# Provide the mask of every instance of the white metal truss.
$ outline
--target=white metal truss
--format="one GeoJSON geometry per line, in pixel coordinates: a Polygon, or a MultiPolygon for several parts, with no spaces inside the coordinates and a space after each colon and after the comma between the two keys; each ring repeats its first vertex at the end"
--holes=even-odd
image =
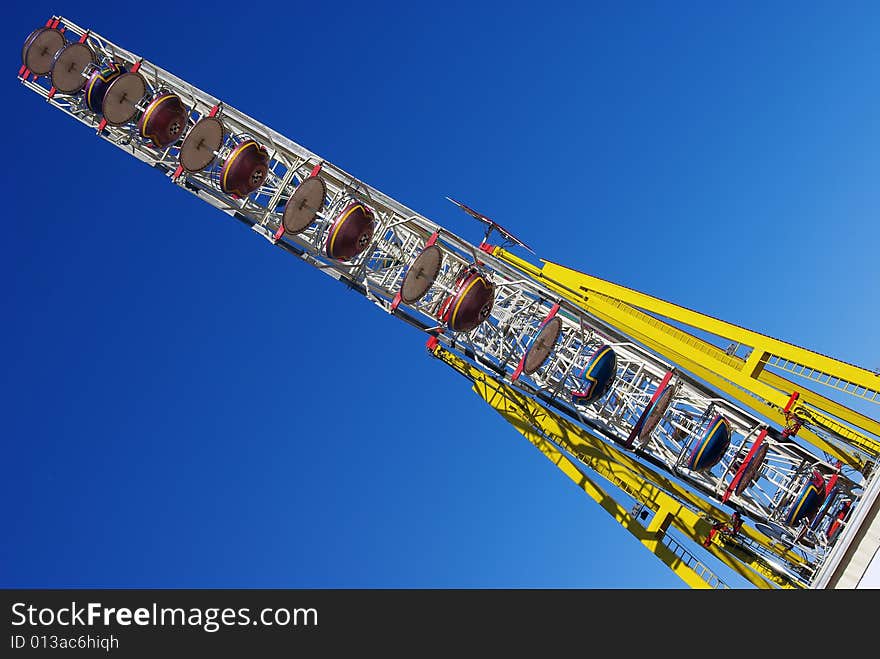
{"type": "MultiPolygon", "coordinates": [[[[116,146],[163,172],[173,183],[250,226],[256,234],[338,280],[343,280],[387,313],[404,320],[529,395],[557,409],[615,444],[624,445],[669,372],[674,393],[663,418],[646,437],[637,439],[631,447],[637,459],[662,468],[691,489],[719,504],[743,459],[767,424],[635,343],[627,337],[470,242],[454,234],[261,123],[98,34],[58,16],[67,36],[82,37],[99,59],[82,72],[84,77],[111,61],[129,68],[136,67],[149,86],[140,111],[155,93],[167,91],[177,94],[189,110],[188,130],[205,116],[218,116],[227,132],[211,166],[197,173],[179,170],[180,142],[160,150],[141,138],[134,122],[119,126],[107,125],[84,104],[83,95],[54,92],[47,77],[20,76],[24,85],[116,146]],[[456,277],[467,267],[475,267],[495,285],[493,306],[487,320],[468,333],[453,332],[442,320],[440,309],[455,292],[456,277]],[[225,193],[220,184],[221,167],[234,148],[252,138],[268,150],[269,170],[260,188],[242,199],[225,193]],[[344,207],[356,201],[373,211],[375,226],[369,246],[348,262],[328,257],[325,247],[328,232],[344,207]],[[312,224],[296,236],[284,233],[281,220],[284,203],[317,168],[328,193],[312,224]],[[591,405],[580,405],[570,394],[581,386],[578,376],[601,345],[611,346],[617,358],[613,388],[591,405]],[[719,463],[709,471],[697,472],[686,469],[685,458],[716,412],[729,420],[732,438],[719,463]],[[415,303],[394,302],[408,269],[433,235],[442,253],[441,270],[427,293],[415,303]],[[555,313],[563,325],[559,338],[543,365],[532,374],[512,377],[547,316],[555,313]]],[[[755,520],[777,526],[813,468],[830,476],[838,467],[810,445],[773,431],[766,435],[767,455],[754,480],[741,495],[732,495],[727,502],[755,520]]],[[[778,533],[799,543],[815,571],[828,551],[827,532],[831,512],[825,512],[807,530],[782,528],[778,533]]],[[[842,472],[834,499],[859,500],[864,483],[842,472]]]]}

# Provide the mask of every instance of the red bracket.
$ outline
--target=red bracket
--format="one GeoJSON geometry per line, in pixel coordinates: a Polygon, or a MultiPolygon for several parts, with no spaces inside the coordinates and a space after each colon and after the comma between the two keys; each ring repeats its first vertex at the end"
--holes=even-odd
{"type": "Polygon", "coordinates": [[[79,40],[79,43],[84,43],[87,39],[90,32],[88,30],[82,34],[79,40]]]}
{"type": "Polygon", "coordinates": [[[431,336],[426,343],[426,347],[429,352],[433,353],[435,349],[439,346],[439,339],[435,336],[431,336]]]}
{"type": "Polygon", "coordinates": [[[312,170],[310,174],[310,177],[314,177],[318,175],[319,174],[321,170],[323,165],[323,161],[317,164],[312,170]]]}
{"type": "Polygon", "coordinates": [[[139,69],[143,61],[144,60],[138,60],[132,67],[130,72],[132,73],[136,73],[139,69]]]}
{"type": "Polygon", "coordinates": [[[734,511],[729,524],[719,521],[713,523],[707,537],[702,543],[704,547],[709,548],[715,535],[719,533],[733,537],[737,536],[742,526],[744,521],[738,511],[734,511]]]}
{"type": "Polygon", "coordinates": [[[97,133],[100,133],[107,125],[107,121],[106,119],[102,119],[97,128],[97,133]]]}
{"type": "Polygon", "coordinates": [[[839,473],[842,466],[842,463],[839,459],[836,464],[836,470],[834,474],[830,477],[826,484],[825,493],[826,498],[832,490],[836,485],[839,478],[839,473]]]}
{"type": "Polygon", "coordinates": [[[514,372],[511,377],[511,382],[515,382],[519,378],[523,371],[524,363],[527,353],[526,351],[521,358],[514,372]]]}
{"type": "Polygon", "coordinates": [[[451,294],[442,303],[438,311],[437,317],[444,323],[448,321],[451,311],[452,301],[454,300],[455,294],[451,294]]]}
{"type": "Polygon", "coordinates": [[[280,224],[277,230],[273,235],[273,239],[276,241],[280,240],[283,235],[285,231],[283,224],[280,224]]]}
{"type": "Polygon", "coordinates": [[[179,164],[172,176],[172,180],[176,180],[180,177],[184,170],[183,166],[179,164]]]}
{"type": "Polygon", "coordinates": [[[852,500],[843,502],[836,513],[834,518],[826,533],[826,537],[830,540],[833,539],[837,530],[843,523],[844,519],[852,505],[852,500]]]}
{"type": "Polygon", "coordinates": [[[487,253],[492,254],[495,247],[488,243],[484,242],[479,245],[479,249],[487,253]]]}
{"type": "Polygon", "coordinates": [[[706,538],[702,543],[704,547],[708,548],[711,544],[714,537],[722,528],[724,526],[722,522],[713,523],[709,532],[706,538]]]}
{"type": "Polygon", "coordinates": [[[741,479],[745,470],[751,459],[760,447],[764,440],[767,434],[767,430],[763,428],[750,450],[740,465],[736,474],[726,490],[722,498],[722,502],[727,502],[741,479]]]}
{"type": "Polygon", "coordinates": [[[55,87],[53,86],[52,86],[49,91],[47,96],[47,100],[49,100],[53,98],[57,91],[55,87]]]}
{"type": "Polygon", "coordinates": [[[792,407],[799,397],[799,393],[795,390],[791,395],[783,410],[787,426],[782,430],[782,436],[785,438],[796,435],[802,425],[800,420],[791,411],[792,407]]]}
{"type": "Polygon", "coordinates": [[[211,117],[215,117],[219,111],[220,107],[220,104],[216,104],[218,105],[213,106],[208,115],[206,116],[211,117]]]}
{"type": "Polygon", "coordinates": [[[731,535],[736,536],[741,529],[744,521],[738,511],[734,511],[731,521],[732,523],[729,528],[731,535]]]}

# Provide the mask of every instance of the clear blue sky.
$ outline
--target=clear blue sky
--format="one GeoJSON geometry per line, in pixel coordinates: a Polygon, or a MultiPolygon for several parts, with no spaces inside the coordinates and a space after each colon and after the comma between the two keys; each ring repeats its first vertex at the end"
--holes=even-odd
{"type": "Polygon", "coordinates": [[[7,73],[2,93],[7,195],[2,246],[2,457],[0,464],[0,585],[144,587],[487,587],[684,588],[683,584],[476,397],[462,379],[425,354],[424,337],[174,185],[23,89],[16,79],[22,40],[52,13],[65,14],[256,118],[437,222],[478,241],[481,230],[444,198],[448,194],[499,220],[544,257],[870,368],[880,367],[876,343],[880,176],[880,9],[876,3],[563,3],[415,3],[289,4],[221,2],[152,7],[152,14],[102,3],[33,1],[6,9],[2,28],[7,73]]]}

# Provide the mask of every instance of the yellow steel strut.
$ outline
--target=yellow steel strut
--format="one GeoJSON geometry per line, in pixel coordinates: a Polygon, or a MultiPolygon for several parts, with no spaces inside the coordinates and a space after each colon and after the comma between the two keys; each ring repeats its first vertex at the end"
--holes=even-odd
{"type": "MultiPolygon", "coordinates": [[[[713,572],[667,532],[671,524],[691,541],[704,546],[712,555],[758,588],[802,588],[802,584],[778,572],[765,560],[737,538],[712,533],[713,520],[730,523],[730,516],[672,480],[658,473],[563,417],[547,409],[531,398],[503,383],[438,344],[431,348],[432,354],[472,381],[474,390],[507,421],[517,429],[552,462],[686,583],[693,588],[715,588],[724,584],[713,572]],[[582,464],[655,513],[646,528],[565,454],[573,454],[582,464]]],[[[743,524],[740,531],[741,536],[796,565],[803,565],[803,559],[786,548],[743,524]]]]}
{"type": "Polygon", "coordinates": [[[540,268],[496,246],[492,254],[542,283],[575,304],[760,414],[786,428],[790,421],[784,410],[796,390],[799,396],[791,411],[802,423],[797,435],[834,458],[861,471],[867,460],[859,451],[871,457],[880,456],[880,422],[764,369],[769,365],[880,405],[880,375],[867,370],[773,338],[548,261],[540,268]],[[655,314],[752,348],[747,358],[737,357],[650,314],[655,314]],[[811,431],[810,426],[824,429],[839,440],[832,442],[811,431]]]}

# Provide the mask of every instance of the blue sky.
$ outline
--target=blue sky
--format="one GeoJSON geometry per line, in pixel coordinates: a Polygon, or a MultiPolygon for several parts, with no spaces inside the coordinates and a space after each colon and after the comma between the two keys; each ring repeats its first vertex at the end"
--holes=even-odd
{"type": "Polygon", "coordinates": [[[207,587],[443,587],[684,588],[683,584],[478,399],[460,378],[425,354],[424,337],[175,186],[26,91],[15,79],[22,40],[52,13],[62,13],[238,108],[444,226],[478,241],[482,230],[444,198],[454,196],[504,224],[546,258],[870,368],[880,367],[875,339],[880,151],[878,8],[874,3],[737,3],[726,8],[695,3],[543,3],[540,7],[494,3],[303,5],[267,13],[265,4],[180,5],[161,20],[138,21],[98,3],[37,1],[7,10],[3,27],[8,75],[2,90],[8,192],[2,250],[3,338],[0,584],[8,586],[207,587]]]}

